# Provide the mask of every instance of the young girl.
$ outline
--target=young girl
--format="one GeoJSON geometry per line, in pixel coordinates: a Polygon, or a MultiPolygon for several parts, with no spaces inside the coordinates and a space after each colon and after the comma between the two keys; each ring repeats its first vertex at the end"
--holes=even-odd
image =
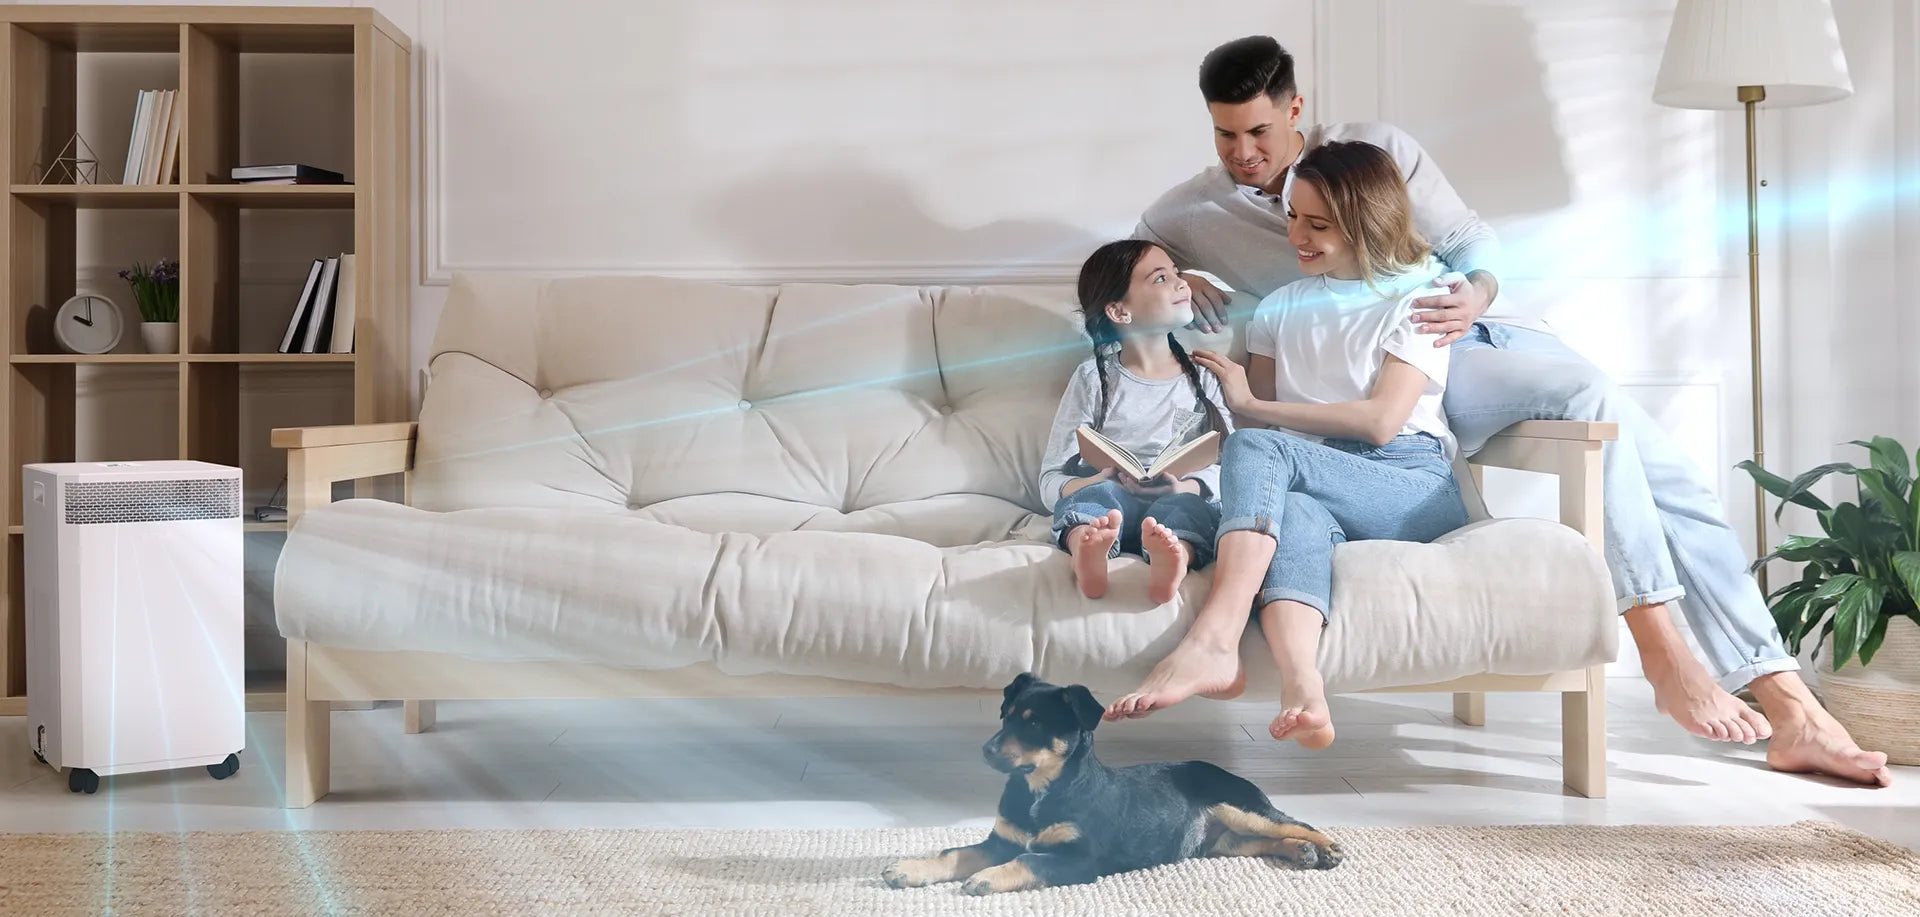
{"type": "Polygon", "coordinates": [[[1080,459],[1076,429],[1085,424],[1145,461],[1210,430],[1232,433],[1218,379],[1197,367],[1171,332],[1193,320],[1189,289],[1165,252],[1148,242],[1124,240],[1104,244],[1087,259],[1079,275],[1077,295],[1095,355],[1076,369],[1055,416],[1040,480],[1041,497],[1054,508],[1055,541],[1072,555],[1075,574],[1084,594],[1093,599],[1105,595],[1109,560],[1124,551],[1144,556],[1152,567],[1148,595],[1156,604],[1171,601],[1188,569],[1201,569],[1211,561],[1219,513],[1217,464],[1177,480],[1138,480],[1125,472],[1095,471],[1080,459]]]}
{"type": "Polygon", "coordinates": [[[1229,408],[1244,419],[1278,428],[1242,430],[1230,437],[1222,456],[1222,521],[1212,592],[1180,646],[1154,669],[1140,690],[1113,703],[1107,718],[1144,715],[1195,694],[1233,696],[1245,682],[1237,649],[1250,606],[1257,607],[1263,632],[1282,675],[1283,710],[1270,725],[1271,735],[1318,749],[1334,741],[1334,732],[1316,659],[1318,637],[1329,613],[1334,546],[1347,539],[1431,540],[1468,522],[1450,463],[1453,439],[1441,408],[1449,351],[1413,329],[1411,302],[1453,279],[1413,228],[1409,198],[1395,162],[1379,147],[1352,141],[1321,145],[1300,158],[1289,191],[1290,238],[1305,278],[1267,296],[1248,325],[1249,370],[1207,351],[1194,357],[1219,377],[1229,408]]]}

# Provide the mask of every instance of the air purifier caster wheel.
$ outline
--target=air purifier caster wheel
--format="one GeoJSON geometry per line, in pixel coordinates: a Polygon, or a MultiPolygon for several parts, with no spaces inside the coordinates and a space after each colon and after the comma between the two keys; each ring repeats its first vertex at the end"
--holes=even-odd
{"type": "Polygon", "coordinates": [[[223,780],[235,774],[239,767],[239,759],[237,753],[227,755],[225,760],[217,764],[208,765],[207,770],[212,777],[217,780],[223,780]]]}
{"type": "Polygon", "coordinates": [[[69,770],[69,792],[92,794],[96,793],[100,784],[100,776],[90,769],[78,768],[69,770]]]}

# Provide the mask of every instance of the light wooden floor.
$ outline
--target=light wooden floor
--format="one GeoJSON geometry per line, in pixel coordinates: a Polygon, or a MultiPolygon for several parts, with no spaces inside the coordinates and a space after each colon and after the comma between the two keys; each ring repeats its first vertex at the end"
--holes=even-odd
{"type": "MultiPolygon", "coordinates": [[[[281,714],[249,714],[249,746],[237,777],[216,783],[201,770],[109,778],[95,797],[70,795],[62,778],[29,756],[23,718],[0,718],[0,831],[52,831],[334,828],[703,826],[720,827],[988,826],[1001,779],[981,762],[979,746],[992,733],[994,708],[982,699],[917,700],[536,702],[442,703],[434,732],[403,735],[398,705],[334,714],[333,794],[308,811],[280,808],[281,714]]],[[[1234,769],[1259,783],[1283,810],[1314,823],[1332,825],[1583,823],[1753,824],[1827,818],[1912,847],[1920,847],[1920,768],[1898,769],[1894,789],[1870,790],[1767,771],[1760,747],[1729,747],[1694,739],[1654,713],[1643,681],[1614,678],[1610,686],[1611,798],[1588,801],[1562,792],[1556,697],[1494,694],[1484,729],[1456,725],[1444,696],[1356,696],[1335,699],[1339,740],[1326,752],[1311,753],[1265,738],[1270,705],[1195,701],[1145,721],[1102,726],[1097,748],[1109,764],[1200,757],[1234,769]]]]}

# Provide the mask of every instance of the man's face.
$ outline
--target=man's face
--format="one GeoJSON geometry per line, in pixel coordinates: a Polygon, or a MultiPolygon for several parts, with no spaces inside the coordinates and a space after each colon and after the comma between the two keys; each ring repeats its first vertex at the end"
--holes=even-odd
{"type": "Polygon", "coordinates": [[[1278,191],[1285,170],[1290,164],[1294,131],[1303,107],[1303,98],[1297,95],[1279,104],[1263,93],[1253,99],[1239,104],[1209,103],[1217,152],[1223,165],[1237,182],[1278,191]]]}

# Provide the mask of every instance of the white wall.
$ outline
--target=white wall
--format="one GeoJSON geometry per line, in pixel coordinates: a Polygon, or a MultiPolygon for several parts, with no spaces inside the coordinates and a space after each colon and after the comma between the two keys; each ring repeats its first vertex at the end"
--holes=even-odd
{"type": "MultiPolygon", "coordinates": [[[[1017,2],[831,0],[383,0],[375,5],[415,38],[421,161],[413,353],[423,363],[452,271],[643,272],[725,280],[952,281],[1067,278],[1096,241],[1128,232],[1141,207],[1214,156],[1194,74],[1205,50],[1241,33],[1272,33],[1298,55],[1310,120],[1390,119],[1427,145],[1464,197],[1503,234],[1514,262],[1502,295],[1544,302],[1566,338],[1642,399],[1715,477],[1736,524],[1751,532],[1751,489],[1732,463],[1750,455],[1742,128],[1738,114],[1661,109],[1649,100],[1671,9],[1671,0],[1304,0],[1262,4],[1128,0],[1017,2]]],[[[1763,144],[1769,465],[1790,472],[1827,459],[1838,442],[1884,432],[1920,444],[1920,319],[1904,279],[1919,269],[1920,23],[1915,0],[1836,0],[1857,96],[1827,107],[1764,114],[1763,144]]],[[[1549,507],[1544,481],[1502,477],[1510,511],[1549,507]]]]}

